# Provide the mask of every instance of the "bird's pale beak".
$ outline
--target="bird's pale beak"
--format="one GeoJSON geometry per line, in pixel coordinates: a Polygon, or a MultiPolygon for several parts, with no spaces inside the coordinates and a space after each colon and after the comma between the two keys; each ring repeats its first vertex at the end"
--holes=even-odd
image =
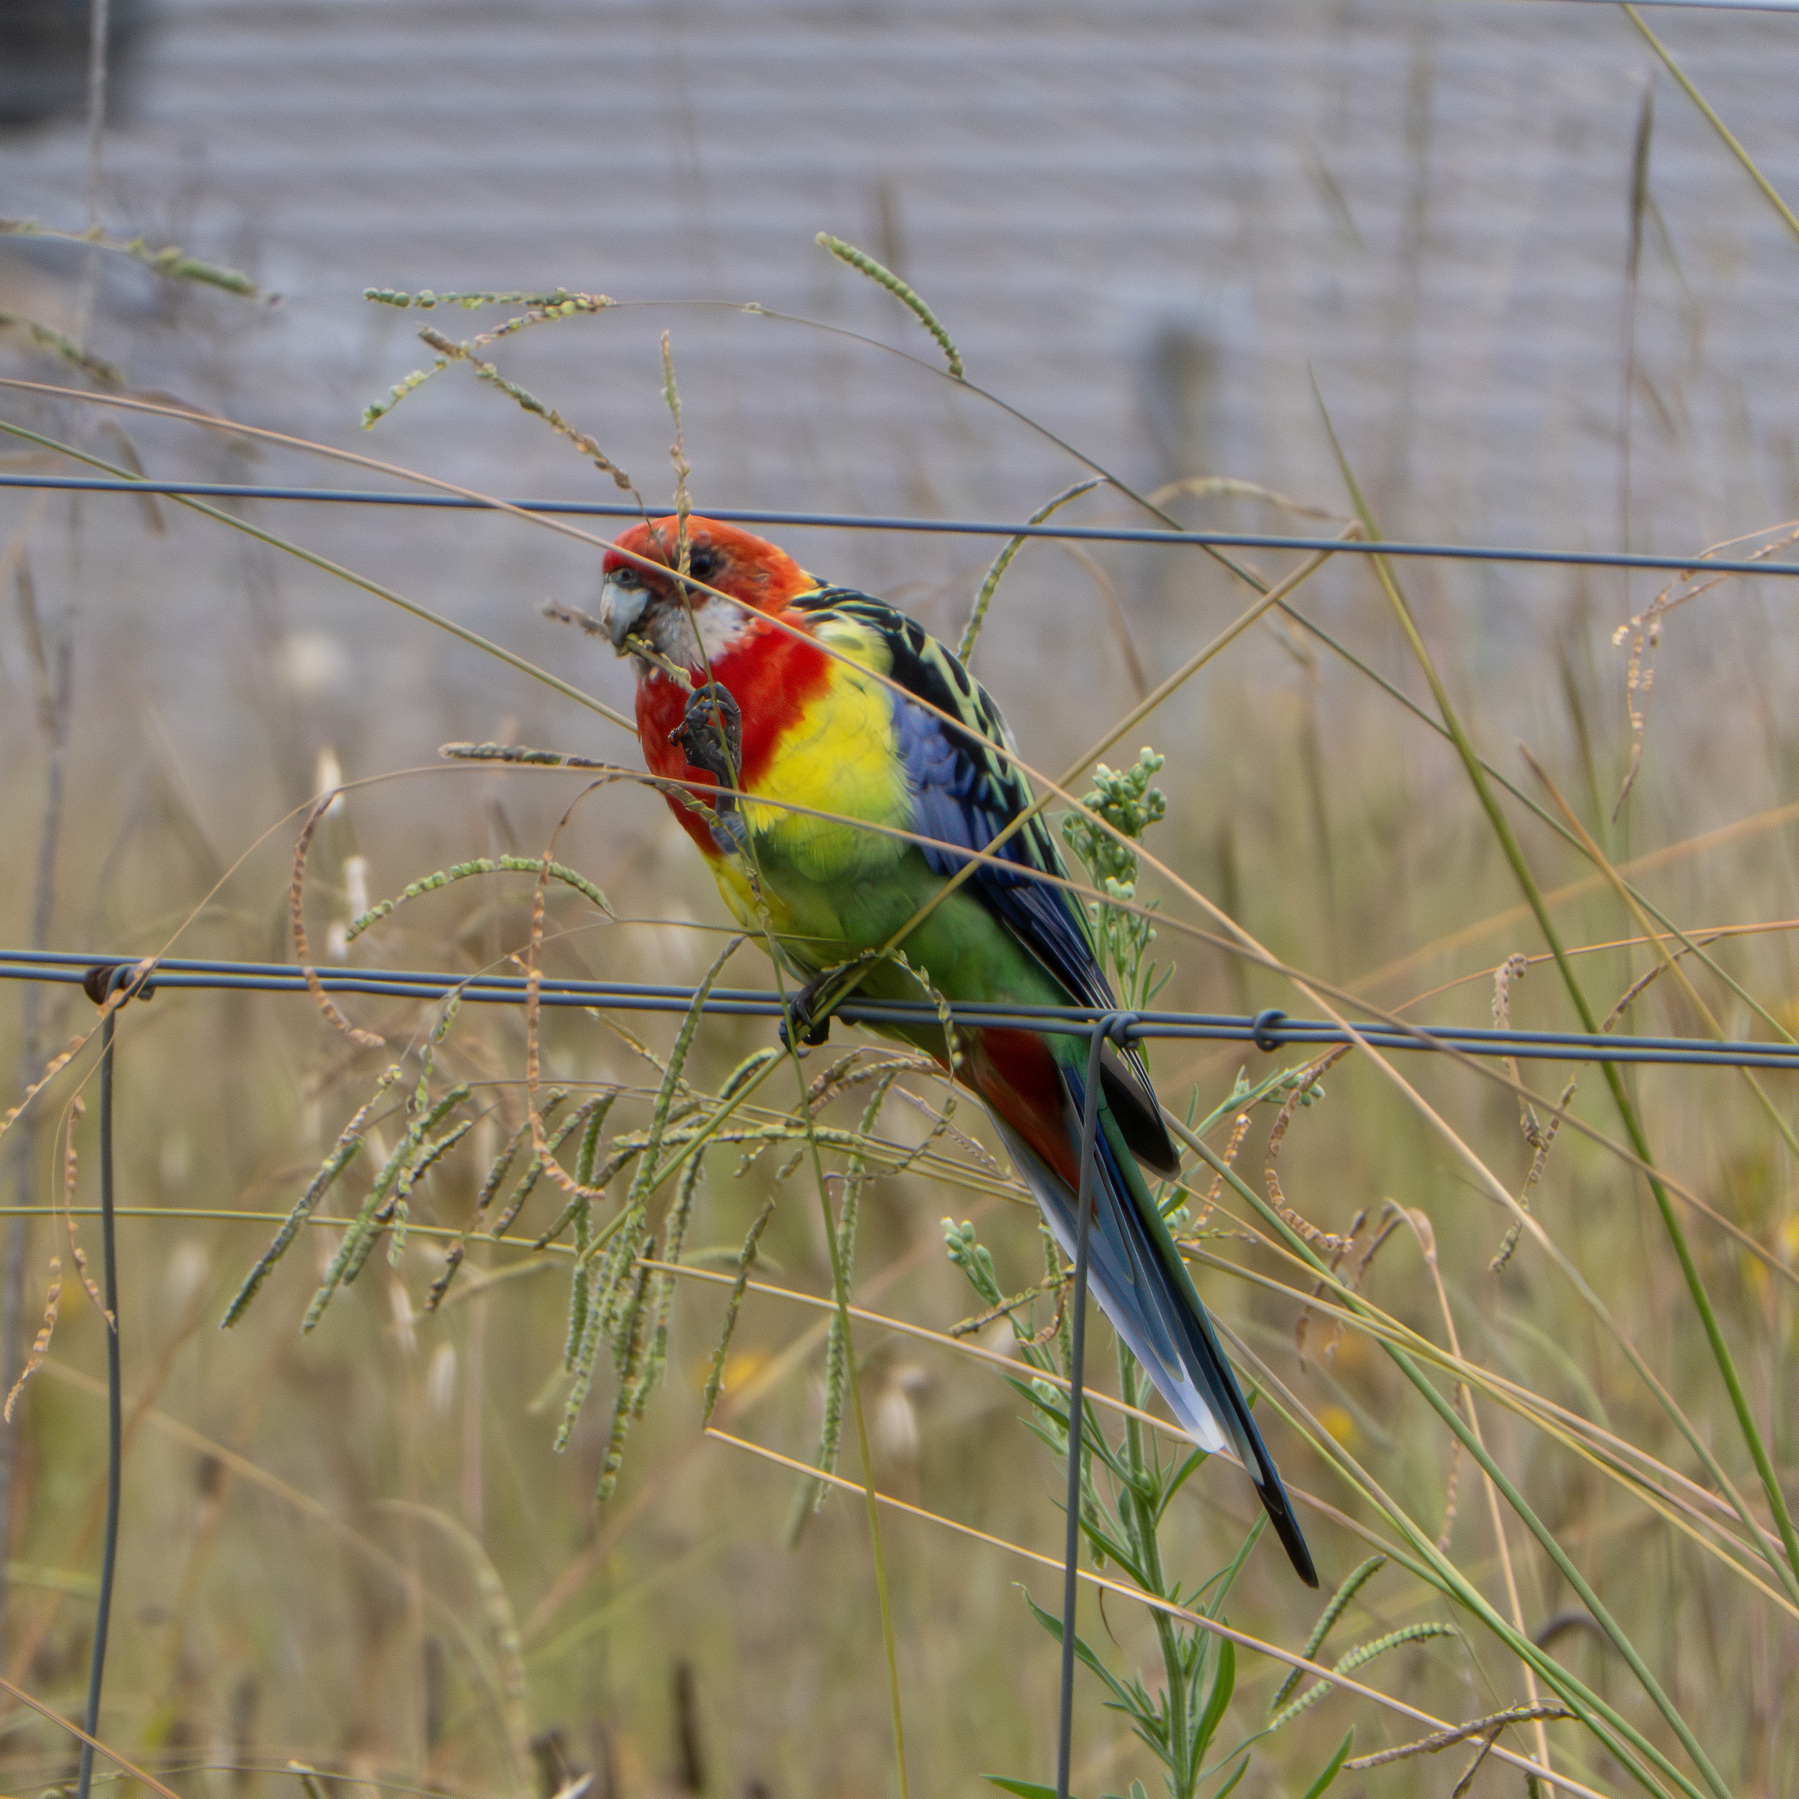
{"type": "Polygon", "coordinates": [[[628,587],[613,579],[607,579],[602,586],[599,620],[619,654],[625,654],[625,640],[641,618],[650,596],[648,587],[640,583],[628,587]]]}

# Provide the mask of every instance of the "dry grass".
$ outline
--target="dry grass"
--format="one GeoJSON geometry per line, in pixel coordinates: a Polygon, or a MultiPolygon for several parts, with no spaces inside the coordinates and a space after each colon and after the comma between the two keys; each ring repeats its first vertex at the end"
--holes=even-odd
{"type": "MultiPolygon", "coordinates": [[[[834,1203],[863,1167],[854,1336],[914,1792],[962,1790],[983,1770],[1042,1779],[1051,1754],[1055,1654],[1014,1589],[1054,1604],[1058,1474],[1022,1428],[1008,1324],[955,1336],[978,1304],[944,1254],[940,1218],[975,1219],[1004,1296],[1044,1285],[1039,1233],[976,1115],[929,1074],[864,1054],[802,1106],[802,1088],[755,1021],[682,1018],[510,1013],[347,1001],[360,1043],[289,997],[164,993],[121,1019],[121,1248],[129,1442],[125,1534],[104,1738],[185,1793],[291,1792],[296,1760],[342,1791],[553,1794],[586,1772],[594,1795],[872,1792],[893,1781],[886,1671],[867,1524],[854,1490],[804,1513],[827,1395],[833,1258],[808,1149],[818,1143],[834,1203]],[[228,1336],[215,1329],[228,1302],[360,1107],[363,1143],[228,1336]],[[700,1414],[734,1262],[761,1230],[708,1435],[700,1414]],[[360,1207],[371,1254],[302,1337],[300,1326],[360,1207]],[[517,1192],[533,1147],[603,1094],[562,1142],[563,1172],[517,1192]],[[403,1151],[460,1122],[469,1128],[413,1183],[403,1151]],[[553,1448],[584,1366],[594,1383],[553,1448]]],[[[1216,1121],[1188,1160],[1199,1283],[1254,1369],[1329,1590],[1385,1552],[1323,1642],[1317,1601],[1259,1546],[1224,1614],[1244,1646],[1218,1752],[1263,1727],[1292,1664],[1378,1643],[1387,1653],[1340,1671],[1412,1710],[1329,1689],[1253,1751],[1242,1793],[1304,1792],[1353,1723],[1360,1757],[1463,1726],[1449,1743],[1364,1776],[1367,1792],[1446,1791],[1474,1760],[1483,1732],[1600,1792],[1635,1790],[1627,1758],[1668,1791],[1709,1789],[1670,1719],[1689,1725],[1730,1792],[1790,1791],[1799,1571],[1783,1552],[1770,1494],[1794,1489],[1794,1133],[1785,1079],[1679,1067],[1583,1072],[1351,1052],[1306,1107],[1234,1100],[1237,1071],[1272,1072],[1259,1053],[1164,1044],[1154,1066],[1173,1111],[1216,1121]],[[1652,1156],[1691,1257],[1685,1271],[1640,1165],[1652,1156]],[[1571,1689],[1600,1725],[1549,1718],[1571,1689]]],[[[1433,577],[1336,556],[1246,626],[1256,596],[1197,554],[1168,552],[1150,665],[1187,671],[1130,730],[1169,753],[1146,872],[1174,1007],[1386,1010],[1429,1021],[1487,1022],[1499,972],[1515,1024],[1578,1029],[1579,1009],[1542,949],[1549,921],[1593,1015],[1637,1032],[1767,1034],[1795,1025],[1792,767],[1774,581],[1727,581],[1666,624],[1653,714],[1636,704],[1660,609],[1618,647],[1579,575],[1538,574],[1501,666],[1433,577]],[[1373,671],[1460,732],[1466,756],[1369,677],[1373,671]]],[[[81,606],[58,936],[122,953],[283,954],[288,863],[315,791],[311,743],[356,744],[359,771],[399,764],[392,721],[339,708],[321,639],[269,625],[220,699],[216,760],[189,768],[124,675],[144,646],[89,602],[140,560],[210,554],[217,520],[57,506],[31,510],[5,549],[10,573],[81,606]]],[[[395,967],[484,968],[532,950],[547,972],[692,983],[722,948],[719,910],[658,794],[578,769],[462,764],[366,779],[312,821],[304,904],[315,946],[432,871],[486,857],[495,868],[416,895],[361,935],[351,955],[395,967]],[[608,908],[561,884],[540,905],[530,867],[547,854],[601,889],[608,908]]],[[[21,1396],[3,1672],[65,1716],[80,1709],[103,1483],[100,1318],[69,1279],[44,1362],[21,1396]]],[[[946,634],[991,599],[980,659],[1034,766],[1058,774],[1136,699],[1122,651],[1078,694],[1043,675],[1098,653],[1089,578],[1029,549],[995,595],[972,552],[910,602],[946,634]]],[[[502,737],[633,761],[622,733],[569,698],[597,673],[581,638],[563,636],[553,702],[520,668],[456,661],[440,695],[394,681],[406,741],[502,737]]],[[[61,1235],[64,1126],[80,1154],[74,1205],[91,1246],[90,1048],[41,1093],[28,1269],[34,1319],[61,1235]]],[[[1188,1482],[1160,1529],[1162,1560],[1187,1597],[1240,1550],[1254,1498],[1221,1466],[1188,1482]]],[[[1075,1790],[1122,1792],[1154,1767],[1089,1681],[1080,1691],[1075,1790]]],[[[1158,1664],[1155,1618],[1117,1588],[1089,1595],[1082,1628],[1122,1676],[1158,1664]]],[[[46,740],[19,707],[4,723],[8,842],[35,840],[46,740]]],[[[9,1792],[66,1781],[69,1741],[16,1711],[3,1747],[9,1792]]],[[[12,395],[8,413],[61,440],[81,407],[12,395]]],[[[91,1024],[67,989],[49,1005],[40,1056],[91,1024]]],[[[33,867],[16,855],[0,877],[9,918],[29,916],[33,867]]],[[[1098,551],[1098,580],[1137,593],[1133,557],[1098,551]]],[[[165,455],[196,427],[139,417],[165,455]]],[[[1517,1789],[1495,1752],[1468,1790],[1517,1789]]],[[[1053,1321],[1047,1292],[1017,1314],[1028,1333],[1053,1321]]],[[[1079,516],[1125,516],[1103,489],[1079,516]]]]}

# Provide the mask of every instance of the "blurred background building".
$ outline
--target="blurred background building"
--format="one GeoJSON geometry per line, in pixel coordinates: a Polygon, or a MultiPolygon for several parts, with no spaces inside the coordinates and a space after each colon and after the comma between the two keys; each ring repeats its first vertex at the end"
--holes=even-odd
{"type": "MultiPolygon", "coordinates": [[[[590,289],[632,305],[500,345],[502,367],[589,431],[659,504],[673,487],[656,339],[672,330],[697,502],[1020,517],[1082,472],[1050,439],[936,374],[936,351],[895,303],[813,245],[821,228],[854,240],[916,284],[957,338],[972,379],[1140,487],[1220,474],[1343,507],[1314,383],[1391,535],[1679,551],[1799,512],[1799,345],[1789,321],[1798,245],[1617,8],[1402,0],[1107,0],[1101,5],[805,0],[162,0],[126,7],[97,191],[80,96],[84,7],[30,0],[4,16],[37,59],[6,59],[5,212],[168,242],[249,270],[281,303],[250,306],[104,258],[88,341],[143,389],[511,494],[615,495],[565,444],[455,369],[364,436],[359,411],[429,356],[413,335],[422,322],[465,335],[505,313],[412,315],[366,304],[361,290],[590,289]],[[873,337],[921,359],[922,368],[844,338],[733,309],[745,300],[873,337]]],[[[591,557],[516,527],[286,510],[279,526],[482,628],[523,631],[534,655],[584,656],[535,619],[542,594],[587,595],[591,557]]],[[[1792,18],[1653,11],[1654,22],[1779,187],[1799,192],[1792,18]]],[[[1655,589],[1614,577],[1420,568],[1417,584],[1502,655],[1520,621],[1579,598],[1608,630],[1655,589]]],[[[804,536],[813,567],[887,592],[952,630],[991,545],[804,536]]],[[[349,478],[324,463],[133,422],[133,445],[157,469],[315,481],[349,478]]],[[[995,656],[1066,659],[1093,598],[1088,573],[1048,552],[1019,566],[1034,624],[995,656]]],[[[0,242],[0,310],[74,326],[85,251],[0,242]]],[[[205,535],[158,606],[162,622],[241,614],[242,545],[205,535]]],[[[1165,556],[1110,555],[1105,566],[1142,631],[1191,598],[1165,556]]],[[[316,602],[374,648],[418,639],[335,590],[316,602]]],[[[1285,516],[1239,498],[1182,502],[1189,519],[1279,528],[1285,516]]],[[[66,373],[12,332],[2,352],[13,372],[66,373]]]]}

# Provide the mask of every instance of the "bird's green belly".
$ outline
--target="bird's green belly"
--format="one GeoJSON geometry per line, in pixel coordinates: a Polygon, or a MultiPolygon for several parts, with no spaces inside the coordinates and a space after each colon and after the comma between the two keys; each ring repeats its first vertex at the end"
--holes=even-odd
{"type": "MultiPolygon", "coordinates": [[[[881,873],[821,880],[765,839],[752,842],[759,892],[782,960],[801,981],[867,958],[855,991],[869,999],[1058,1005],[1068,1003],[1060,985],[971,892],[962,887],[937,904],[922,921],[908,930],[909,923],[946,885],[945,877],[932,873],[918,851],[908,848],[881,873]],[[879,954],[896,941],[905,961],[879,954]]],[[[742,860],[732,857],[713,864],[722,893],[744,927],[761,938],[765,929],[742,860]]],[[[899,1033],[935,1054],[941,1046],[941,1031],[931,1027],[899,1033]]]]}
{"type": "MultiPolygon", "coordinates": [[[[865,998],[1057,1005],[1069,997],[1014,933],[1001,923],[966,883],[940,900],[947,878],[931,871],[922,851],[899,834],[914,829],[914,799],[903,759],[895,748],[890,695],[861,668],[849,666],[783,735],[742,804],[740,849],[712,862],[725,900],[747,931],[764,938],[771,934],[781,961],[802,981],[857,963],[856,993],[865,998]]],[[[934,1054],[941,1054],[942,1032],[935,1026],[903,1034],[934,1054]]],[[[871,667],[877,662],[874,646],[859,645],[871,667]]]]}

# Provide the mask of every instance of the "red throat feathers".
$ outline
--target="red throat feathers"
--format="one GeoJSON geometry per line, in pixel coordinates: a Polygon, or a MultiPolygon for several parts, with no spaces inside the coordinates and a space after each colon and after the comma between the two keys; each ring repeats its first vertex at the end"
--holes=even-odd
{"type": "MultiPolygon", "coordinates": [[[[830,680],[833,659],[811,640],[807,618],[790,603],[820,584],[777,546],[728,524],[692,516],[687,521],[691,577],[746,609],[751,616],[707,669],[696,664],[687,671],[696,687],[709,677],[731,692],[743,714],[739,786],[751,791],[766,770],[780,736],[830,680]]],[[[660,669],[650,666],[641,671],[635,701],[645,763],[654,775],[703,787],[718,784],[712,772],[692,766],[672,739],[684,718],[690,694],[660,669]]],[[[659,605],[684,605],[676,576],[659,572],[677,562],[677,519],[669,517],[637,525],[621,535],[604,561],[605,571],[631,565],[648,582],[659,605]]],[[[715,858],[721,853],[705,820],[670,795],[670,808],[704,854],[715,858]]],[[[690,594],[696,608],[711,598],[701,589],[690,594]]]]}

